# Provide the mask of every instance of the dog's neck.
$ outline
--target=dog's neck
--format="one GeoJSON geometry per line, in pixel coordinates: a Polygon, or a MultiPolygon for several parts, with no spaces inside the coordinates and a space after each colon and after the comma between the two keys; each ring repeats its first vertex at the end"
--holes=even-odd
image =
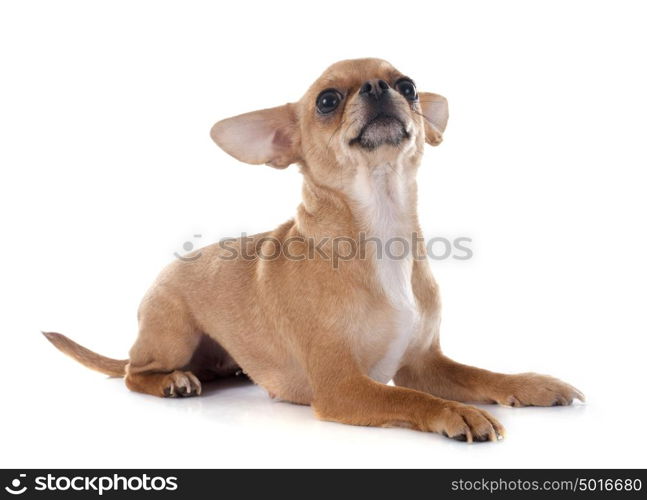
{"type": "Polygon", "coordinates": [[[305,235],[317,237],[335,237],[344,236],[355,238],[362,232],[367,236],[387,240],[391,238],[402,237],[409,238],[418,228],[417,205],[417,187],[415,179],[416,167],[389,162],[375,166],[358,165],[346,170],[352,172],[343,181],[343,186],[334,189],[318,183],[308,175],[304,175],[302,203],[299,207],[296,221],[300,232],[305,235]]]}
{"type": "Polygon", "coordinates": [[[351,209],[362,230],[373,236],[385,239],[409,236],[417,225],[416,203],[417,199],[417,188],[415,180],[415,171],[407,171],[403,166],[396,163],[386,163],[370,168],[362,166],[357,168],[348,190],[351,209]]]}

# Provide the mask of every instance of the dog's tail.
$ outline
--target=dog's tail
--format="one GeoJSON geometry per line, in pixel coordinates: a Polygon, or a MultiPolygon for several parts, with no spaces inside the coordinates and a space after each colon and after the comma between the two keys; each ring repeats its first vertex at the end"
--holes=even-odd
{"type": "Polygon", "coordinates": [[[114,377],[123,377],[125,374],[125,370],[128,360],[117,360],[105,357],[89,350],[61,334],[52,332],[42,332],[45,337],[57,348],[61,351],[87,367],[107,375],[114,377]]]}

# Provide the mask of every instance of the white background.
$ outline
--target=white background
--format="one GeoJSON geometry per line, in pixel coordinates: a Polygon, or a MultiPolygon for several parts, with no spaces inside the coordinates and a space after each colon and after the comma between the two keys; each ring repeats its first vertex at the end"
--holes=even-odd
{"type": "Polygon", "coordinates": [[[647,98],[645,17],[639,2],[259,2],[155,2],[3,2],[0,11],[0,163],[1,270],[0,359],[2,387],[0,466],[23,467],[315,467],[645,467],[645,362],[647,250],[645,193],[647,98]],[[500,443],[468,445],[408,430],[358,428],[316,421],[309,408],[271,401],[260,388],[235,384],[210,387],[200,399],[164,400],[128,392],[120,380],[109,379],[81,367],[54,350],[38,331],[57,330],[104,354],[123,358],[135,337],[137,303],[158,272],[188,240],[201,245],[229,235],[270,229],[292,216],[300,198],[300,176],[295,166],[283,171],[241,164],[221,152],[208,138],[211,124],[224,117],[297,99],[325,67],[336,60],[364,56],[383,57],[414,78],[420,89],[441,93],[449,99],[451,117],[442,146],[428,150],[419,174],[419,213],[427,236],[472,237],[473,260],[432,262],[444,300],[443,345],[449,355],[461,361],[506,372],[537,371],[561,377],[587,393],[588,404],[565,408],[490,409],[508,429],[508,438],[500,443]]]}

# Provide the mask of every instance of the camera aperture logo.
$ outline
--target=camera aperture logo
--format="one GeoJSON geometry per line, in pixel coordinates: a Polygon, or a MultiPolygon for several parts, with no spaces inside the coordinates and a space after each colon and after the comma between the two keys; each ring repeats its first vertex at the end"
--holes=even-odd
{"type": "Polygon", "coordinates": [[[19,477],[12,480],[10,486],[6,486],[5,489],[7,492],[13,495],[21,495],[27,490],[27,486],[23,486],[22,479],[26,478],[26,474],[20,474],[19,477]]]}
{"type": "Polygon", "coordinates": [[[50,473],[45,476],[36,476],[30,489],[26,483],[26,474],[20,474],[18,478],[13,479],[9,486],[5,486],[5,490],[12,495],[21,495],[29,489],[36,491],[47,491],[51,492],[58,491],[95,492],[100,496],[107,492],[121,491],[125,492],[134,491],[176,491],[178,487],[178,479],[174,476],[151,476],[147,474],[128,476],[117,474],[93,476],[78,475],[74,476],[56,475],[50,473]]]}

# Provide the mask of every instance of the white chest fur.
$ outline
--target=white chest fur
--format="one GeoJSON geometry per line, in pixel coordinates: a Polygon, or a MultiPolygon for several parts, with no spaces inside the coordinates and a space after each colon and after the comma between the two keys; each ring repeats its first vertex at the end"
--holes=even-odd
{"type": "Polygon", "coordinates": [[[372,367],[369,374],[371,378],[384,383],[390,381],[400,367],[401,360],[411,340],[419,321],[419,314],[412,288],[411,280],[413,263],[411,241],[412,232],[411,219],[414,210],[410,206],[410,191],[402,172],[395,166],[387,164],[376,168],[359,168],[353,183],[353,197],[357,205],[357,210],[367,232],[367,237],[374,238],[381,247],[381,256],[378,250],[374,256],[377,278],[390,304],[392,312],[390,326],[383,332],[388,338],[387,347],[380,358],[372,367]]]}

